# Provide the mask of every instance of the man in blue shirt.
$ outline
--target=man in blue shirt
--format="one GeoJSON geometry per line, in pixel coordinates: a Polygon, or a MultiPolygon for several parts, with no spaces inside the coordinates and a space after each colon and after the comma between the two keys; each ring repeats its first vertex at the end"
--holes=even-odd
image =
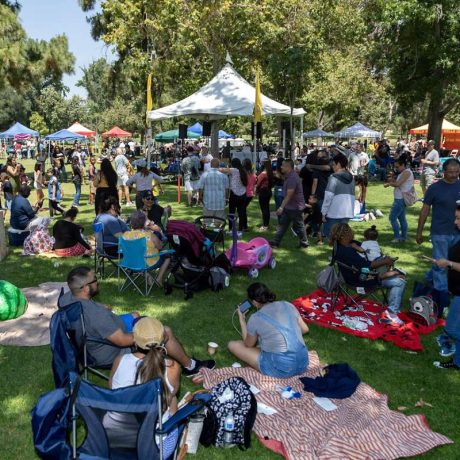
{"type": "MultiPolygon", "coordinates": [[[[460,182],[459,178],[460,170],[460,163],[454,159],[449,159],[444,163],[443,170],[443,179],[429,186],[425,194],[422,207],[419,218],[416,241],[418,245],[423,243],[423,229],[432,208],[432,215],[430,232],[432,245],[432,255],[433,259],[447,259],[449,251],[456,243],[460,241],[460,233],[454,224],[456,207],[457,203],[460,199],[460,182]]],[[[432,272],[433,274],[433,282],[435,293],[435,299],[438,305],[438,316],[442,316],[443,311],[449,304],[449,296],[447,282],[446,269],[433,264],[432,272]]]]}
{"type": "Polygon", "coordinates": [[[201,177],[197,187],[200,191],[200,198],[203,203],[203,216],[208,217],[217,217],[222,219],[226,219],[225,210],[228,188],[229,190],[229,183],[228,176],[222,173],[218,170],[219,166],[219,160],[215,158],[211,160],[211,169],[203,174],[201,177]]]}
{"type": "Polygon", "coordinates": [[[38,203],[33,208],[30,204],[27,198],[29,197],[31,192],[31,188],[26,185],[22,185],[19,190],[19,194],[12,200],[11,208],[11,212],[10,223],[11,227],[17,230],[25,230],[29,224],[31,220],[33,220],[38,210],[40,209],[42,202],[38,203]]]}

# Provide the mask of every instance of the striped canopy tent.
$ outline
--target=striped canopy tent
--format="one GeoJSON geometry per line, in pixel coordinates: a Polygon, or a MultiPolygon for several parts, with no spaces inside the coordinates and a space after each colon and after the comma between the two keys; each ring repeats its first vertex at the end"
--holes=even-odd
{"type": "Polygon", "coordinates": [[[76,121],[75,123],[68,128],[66,129],[69,131],[82,135],[86,137],[92,137],[96,135],[96,131],[93,131],[85,127],[76,121]]]}

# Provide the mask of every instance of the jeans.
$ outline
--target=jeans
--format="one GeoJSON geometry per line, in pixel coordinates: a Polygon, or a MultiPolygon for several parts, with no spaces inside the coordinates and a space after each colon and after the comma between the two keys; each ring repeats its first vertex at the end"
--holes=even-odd
{"type": "Polygon", "coordinates": [[[262,215],[262,218],[263,226],[267,227],[269,226],[270,218],[270,202],[272,194],[270,189],[261,189],[259,193],[259,204],[262,215]]]}
{"type": "Polygon", "coordinates": [[[308,242],[305,227],[303,220],[303,212],[299,210],[294,210],[284,209],[280,217],[280,222],[278,226],[277,232],[275,236],[272,241],[277,244],[279,244],[289,227],[292,221],[292,227],[294,231],[299,238],[300,242],[304,244],[308,242]]]}
{"type": "MultiPolygon", "coordinates": [[[[274,192],[275,210],[276,210],[280,207],[284,197],[283,190],[283,186],[277,185],[278,186],[274,186],[274,192]]],[[[278,222],[279,224],[281,220],[281,216],[278,216],[278,222]]]]}
{"type": "Polygon", "coordinates": [[[394,199],[392,207],[390,211],[389,219],[394,233],[394,238],[400,240],[400,239],[405,240],[407,239],[407,231],[408,227],[406,217],[406,207],[404,199],[394,199]]]}
{"type": "Polygon", "coordinates": [[[451,303],[448,315],[446,320],[445,331],[449,336],[450,338],[454,339],[456,347],[456,351],[453,360],[455,365],[460,366],[460,296],[454,296],[451,303]]]}
{"type": "Polygon", "coordinates": [[[388,310],[392,313],[399,314],[402,299],[406,285],[406,280],[398,277],[393,277],[382,280],[382,286],[388,289],[388,310]]]}
{"type": "MultiPolygon", "coordinates": [[[[235,214],[235,210],[237,210],[239,223],[238,224],[238,230],[243,231],[247,225],[246,206],[246,195],[237,195],[230,191],[229,204],[229,214],[235,214]]],[[[229,227],[231,230],[231,223],[229,220],[229,227]]]]}
{"type": "Polygon", "coordinates": [[[340,223],[348,223],[349,219],[350,218],[330,218],[326,217],[326,221],[323,225],[323,235],[327,238],[329,237],[330,231],[333,225],[340,223]]]}
{"type": "MultiPolygon", "coordinates": [[[[431,235],[432,247],[432,258],[437,259],[443,258],[447,259],[449,250],[452,247],[460,240],[460,235],[452,234],[454,235],[431,235]]],[[[444,292],[448,292],[447,281],[447,274],[446,269],[433,265],[432,269],[433,271],[433,283],[434,287],[437,291],[444,292]]]]}
{"type": "Polygon", "coordinates": [[[75,188],[75,192],[73,200],[73,206],[78,207],[81,194],[81,184],[79,181],[78,183],[74,183],[75,188]]]}

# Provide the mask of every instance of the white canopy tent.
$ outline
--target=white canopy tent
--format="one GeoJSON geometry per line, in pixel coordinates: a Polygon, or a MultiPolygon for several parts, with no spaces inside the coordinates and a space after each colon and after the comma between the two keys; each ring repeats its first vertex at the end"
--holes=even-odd
{"type": "MultiPolygon", "coordinates": [[[[233,67],[228,62],[216,76],[201,88],[190,96],[180,101],[159,109],[148,112],[148,119],[153,121],[182,116],[192,116],[209,120],[217,120],[225,117],[242,116],[252,116],[254,112],[255,96],[255,88],[248,83],[233,67]]],[[[291,108],[266,96],[262,95],[262,115],[291,116],[291,108]]],[[[295,108],[292,115],[299,118],[306,113],[300,108],[295,108]]]]}

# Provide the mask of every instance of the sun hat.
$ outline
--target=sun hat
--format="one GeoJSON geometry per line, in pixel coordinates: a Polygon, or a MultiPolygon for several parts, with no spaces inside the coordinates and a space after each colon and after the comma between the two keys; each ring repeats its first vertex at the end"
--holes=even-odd
{"type": "Polygon", "coordinates": [[[161,345],[164,341],[164,327],[162,323],[156,319],[149,317],[143,317],[137,321],[134,325],[133,329],[133,333],[134,341],[139,348],[143,349],[147,349],[155,345],[161,345]]]}

